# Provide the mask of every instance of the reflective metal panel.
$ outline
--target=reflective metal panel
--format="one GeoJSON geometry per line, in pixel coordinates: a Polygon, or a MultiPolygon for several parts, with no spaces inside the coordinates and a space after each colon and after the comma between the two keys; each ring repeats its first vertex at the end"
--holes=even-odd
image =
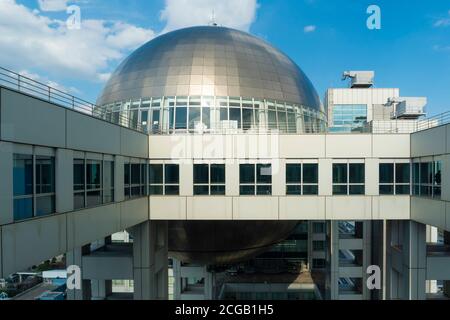
{"type": "Polygon", "coordinates": [[[247,33],[223,27],[202,26],[183,29],[165,34],[149,42],[138,49],[121,64],[111,77],[97,101],[99,105],[145,97],[160,96],[204,95],[227,96],[245,96],[259,99],[275,100],[307,106],[312,109],[321,110],[320,100],[311,82],[298,66],[287,56],[266,42],[247,33]]]}

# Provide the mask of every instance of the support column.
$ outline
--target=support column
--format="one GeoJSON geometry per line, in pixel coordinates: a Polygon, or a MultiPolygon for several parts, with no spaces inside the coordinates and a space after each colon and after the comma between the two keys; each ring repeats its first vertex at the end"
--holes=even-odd
{"type": "Polygon", "coordinates": [[[403,278],[402,276],[403,284],[403,298],[410,300],[426,300],[426,295],[425,287],[426,279],[426,225],[412,221],[404,221],[403,246],[403,278]]]}
{"type": "MultiPolygon", "coordinates": [[[[447,280],[443,281],[443,293],[446,297],[450,298],[450,280],[447,280]]],[[[449,246],[450,246],[450,232],[446,231],[444,231],[444,245],[449,246]]]]}
{"type": "Polygon", "coordinates": [[[134,300],[153,300],[155,299],[168,300],[168,240],[167,221],[147,221],[134,227],[130,230],[134,240],[133,245],[133,262],[134,284],[134,300]]]}
{"type": "Polygon", "coordinates": [[[362,288],[363,300],[371,300],[372,296],[372,290],[369,290],[366,283],[367,282],[368,274],[365,272],[372,263],[372,221],[365,221],[362,223],[363,227],[363,235],[362,239],[363,243],[363,248],[362,252],[363,256],[362,271],[362,288]]]}
{"type": "Polygon", "coordinates": [[[108,296],[112,295],[112,280],[91,280],[91,292],[92,300],[106,300],[108,296]]]}
{"type": "Polygon", "coordinates": [[[215,273],[213,272],[209,272],[207,267],[205,265],[205,272],[204,270],[205,275],[204,284],[205,300],[214,300],[214,296],[215,296],[214,292],[215,280],[215,273]]]}
{"type": "MultiPolygon", "coordinates": [[[[427,225],[426,228],[426,241],[427,243],[436,244],[438,240],[438,231],[436,227],[431,226],[427,225]]],[[[426,280],[426,293],[430,293],[433,294],[437,293],[438,290],[437,285],[437,280],[426,280]]]]}
{"type": "Polygon", "coordinates": [[[339,286],[338,282],[339,278],[339,234],[338,221],[330,221],[330,233],[329,240],[330,238],[329,251],[329,263],[328,261],[329,271],[330,299],[335,300],[339,299],[339,286]]]}
{"type": "Polygon", "coordinates": [[[55,173],[55,184],[57,192],[55,201],[56,209],[56,213],[63,213],[73,211],[74,206],[73,185],[73,161],[74,155],[72,150],[62,149],[57,148],[56,152],[55,173]]]}
{"type": "MultiPolygon", "coordinates": [[[[90,245],[85,245],[87,246],[80,247],[66,253],[66,267],[71,265],[75,265],[81,268],[81,272],[80,277],[83,279],[82,260],[83,255],[89,253],[90,249],[90,245]]],[[[91,284],[90,280],[86,280],[81,280],[81,289],[67,290],[67,300],[91,300],[91,284]]]]}

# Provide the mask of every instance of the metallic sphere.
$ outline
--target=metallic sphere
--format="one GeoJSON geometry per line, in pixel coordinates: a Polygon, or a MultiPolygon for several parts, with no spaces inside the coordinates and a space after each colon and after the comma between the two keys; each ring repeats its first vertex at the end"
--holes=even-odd
{"type": "Polygon", "coordinates": [[[199,26],[174,31],[155,38],[138,49],[127,58],[111,76],[97,102],[100,105],[146,97],[183,96],[220,96],[256,98],[301,105],[317,110],[321,109],[320,101],[315,89],[308,78],[290,58],[266,42],[249,34],[237,30],[214,26],[199,26]]]}

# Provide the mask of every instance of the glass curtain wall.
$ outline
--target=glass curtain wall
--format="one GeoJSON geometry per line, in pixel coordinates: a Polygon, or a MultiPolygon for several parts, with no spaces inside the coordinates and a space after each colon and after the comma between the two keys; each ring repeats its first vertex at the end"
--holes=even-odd
{"type": "Polygon", "coordinates": [[[146,98],[115,103],[100,107],[95,112],[100,113],[104,119],[136,129],[144,130],[152,134],[191,133],[202,133],[233,132],[274,131],[282,133],[305,133],[324,132],[326,125],[326,116],[322,113],[304,106],[275,101],[260,100],[251,98],[231,97],[224,97],[191,96],[187,97],[172,97],[146,98]]]}

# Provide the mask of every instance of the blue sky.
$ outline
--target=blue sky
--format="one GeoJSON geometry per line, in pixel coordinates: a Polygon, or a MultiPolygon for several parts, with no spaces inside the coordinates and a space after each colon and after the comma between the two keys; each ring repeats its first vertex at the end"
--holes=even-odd
{"type": "Polygon", "coordinates": [[[0,65],[51,83],[90,101],[95,100],[110,72],[135,48],[161,33],[181,27],[208,23],[212,10],[216,11],[216,19],[219,24],[245,30],[268,41],[290,56],[308,74],[322,99],[326,88],[346,86],[340,79],[343,70],[376,70],[376,87],[399,87],[403,96],[427,96],[429,100],[428,113],[433,115],[450,109],[450,2],[445,0],[283,0],[126,0],[0,0],[0,65]],[[67,30],[64,23],[68,16],[65,11],[66,5],[77,4],[81,9],[81,30],[67,30]],[[377,4],[381,9],[382,30],[369,30],[366,26],[367,15],[366,10],[370,4],[377,4]],[[47,6],[53,1],[53,9],[47,6]]]}

